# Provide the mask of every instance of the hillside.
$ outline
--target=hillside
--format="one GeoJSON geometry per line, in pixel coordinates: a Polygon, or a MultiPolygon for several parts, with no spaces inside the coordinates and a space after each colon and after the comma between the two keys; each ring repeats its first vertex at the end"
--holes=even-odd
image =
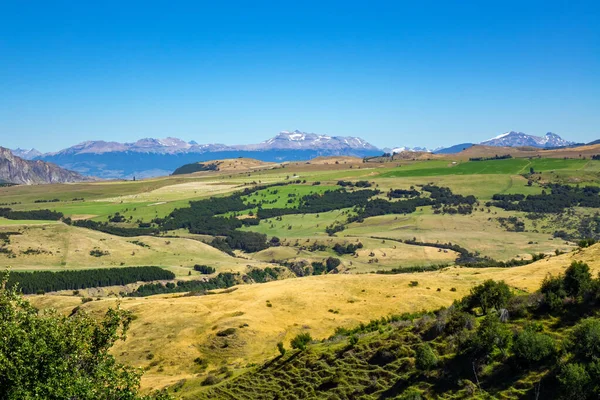
{"type": "Polygon", "coordinates": [[[569,147],[557,149],[541,149],[533,147],[508,147],[481,145],[476,145],[450,156],[459,159],[466,159],[480,157],[493,157],[496,155],[510,155],[516,158],[534,157],[555,158],[579,158],[584,157],[589,158],[600,153],[600,145],[587,145],[575,147],[569,147]]]}
{"type": "Polygon", "coordinates": [[[61,168],[56,165],[38,160],[34,161],[26,160],[16,156],[8,149],[0,147],[0,181],[18,184],[25,184],[64,183],[79,182],[92,180],[78,173],[61,168]]]}
{"type": "Polygon", "coordinates": [[[527,398],[592,399],[600,394],[597,383],[598,332],[600,328],[600,300],[598,289],[600,278],[594,279],[586,264],[573,263],[550,282],[544,283],[539,291],[528,293],[513,291],[503,282],[487,281],[473,288],[470,293],[449,307],[430,312],[395,314],[349,328],[339,328],[327,339],[316,338],[308,331],[293,338],[289,348],[287,342],[279,342],[280,355],[231,379],[216,371],[204,380],[202,385],[213,387],[202,391],[200,385],[184,385],[182,393],[190,393],[189,398],[223,399],[228,398],[251,399],[290,398],[315,399],[360,398],[369,399],[396,398],[400,399],[527,398]]]}

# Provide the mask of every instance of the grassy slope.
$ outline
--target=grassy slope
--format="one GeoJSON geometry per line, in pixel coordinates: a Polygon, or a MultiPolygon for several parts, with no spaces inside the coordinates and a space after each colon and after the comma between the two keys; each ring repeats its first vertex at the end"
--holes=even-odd
{"type": "MultiPolygon", "coordinates": [[[[521,267],[505,269],[469,269],[452,267],[439,272],[395,275],[329,275],[277,281],[264,284],[243,285],[233,292],[199,297],[157,296],[122,300],[121,306],[134,312],[136,316],[127,341],[117,345],[115,352],[121,360],[133,365],[148,368],[142,384],[147,388],[173,384],[182,379],[188,379],[192,388],[197,389],[197,377],[201,378],[225,366],[235,371],[247,369],[249,363],[259,363],[277,354],[276,343],[280,341],[287,343],[296,334],[303,331],[310,332],[313,338],[322,339],[331,335],[336,327],[344,326],[348,327],[393,313],[412,312],[448,305],[455,299],[466,295],[471,287],[488,279],[505,280],[510,286],[533,293],[548,273],[561,274],[573,259],[589,263],[594,275],[600,270],[600,244],[580,252],[562,255],[521,267]],[[236,328],[235,334],[226,338],[218,338],[215,333],[230,327],[236,328]],[[209,363],[207,370],[201,368],[192,361],[199,356],[209,363]],[[419,281],[418,287],[408,287],[410,281],[419,281]],[[226,341],[229,347],[223,348],[226,341]]],[[[34,304],[40,308],[54,307],[66,313],[79,304],[83,310],[98,313],[117,302],[113,298],[84,304],[75,296],[46,295],[31,297],[34,304]]]]}
{"type": "MultiPolygon", "coordinates": [[[[62,224],[37,226],[22,226],[18,228],[22,235],[11,236],[11,244],[7,246],[16,254],[16,258],[10,258],[4,254],[0,254],[0,263],[11,266],[16,270],[52,270],[111,267],[120,266],[154,265],[167,267],[180,276],[187,276],[194,264],[209,264],[219,271],[244,271],[247,265],[265,266],[265,263],[231,257],[202,242],[193,239],[177,238],[142,237],[124,238],[82,228],[73,227],[62,224]],[[109,255],[98,257],[91,256],[90,251],[94,249],[108,251],[109,255]],[[20,252],[30,249],[41,250],[42,254],[25,255],[20,252]],[[145,248],[131,242],[139,240],[150,247],[145,248]]],[[[0,231],[15,231],[15,226],[3,227],[0,231]]]]}

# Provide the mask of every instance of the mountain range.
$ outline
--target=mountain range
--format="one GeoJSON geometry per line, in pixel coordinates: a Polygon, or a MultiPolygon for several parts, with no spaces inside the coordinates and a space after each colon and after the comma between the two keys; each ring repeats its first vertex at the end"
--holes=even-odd
{"type": "Polygon", "coordinates": [[[15,155],[8,149],[0,147],[0,182],[7,183],[24,184],[61,183],[78,182],[87,181],[92,179],[75,172],[66,170],[54,164],[38,160],[26,160],[15,155]]]}
{"type": "MultiPolygon", "coordinates": [[[[358,137],[332,136],[296,131],[282,131],[274,137],[256,144],[240,145],[210,144],[199,144],[194,141],[187,142],[177,138],[169,137],[162,139],[146,138],[130,143],[99,141],[87,141],[57,152],[43,154],[34,149],[27,150],[19,149],[13,150],[13,154],[26,159],[40,160],[53,163],[61,167],[86,175],[109,179],[119,179],[144,178],[171,174],[174,170],[183,165],[192,163],[219,159],[243,157],[254,158],[264,161],[277,162],[306,160],[319,156],[337,156],[341,155],[363,157],[379,155],[383,152],[399,153],[404,151],[429,152],[440,154],[454,154],[472,146],[474,143],[463,143],[444,148],[429,149],[424,147],[400,147],[381,149],[358,137]]],[[[488,146],[506,146],[510,147],[531,146],[539,148],[548,148],[568,146],[574,144],[553,133],[540,137],[519,132],[511,131],[479,143],[488,146]]]]}
{"type": "Polygon", "coordinates": [[[575,143],[563,139],[557,134],[550,132],[541,137],[530,135],[520,132],[511,131],[480,143],[482,145],[506,147],[520,147],[527,146],[541,148],[551,148],[562,147],[574,144],[575,143]]]}
{"type": "Polygon", "coordinates": [[[148,138],[129,143],[98,141],[87,141],[57,152],[44,154],[36,158],[88,175],[104,178],[143,178],[170,174],[177,168],[185,164],[218,159],[245,157],[275,162],[307,160],[319,156],[347,155],[360,157],[379,155],[381,150],[360,138],[350,137],[321,135],[297,131],[283,131],[271,139],[255,144],[244,145],[200,144],[193,141],[188,142],[175,138],[156,139],[148,138]]]}

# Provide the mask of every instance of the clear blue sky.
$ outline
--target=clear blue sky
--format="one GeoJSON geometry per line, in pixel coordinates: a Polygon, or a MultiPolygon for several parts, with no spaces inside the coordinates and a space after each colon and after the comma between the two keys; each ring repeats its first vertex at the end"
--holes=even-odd
{"type": "Polygon", "coordinates": [[[54,151],[88,139],[133,141],[139,138],[173,136],[202,143],[252,143],[264,140],[283,130],[297,129],[324,134],[360,136],[378,146],[422,145],[433,146],[483,140],[511,129],[539,135],[552,131],[572,140],[589,141],[600,138],[600,6],[598,1],[313,1],[164,1],[0,1],[0,147],[35,147],[43,151],[54,151]]]}

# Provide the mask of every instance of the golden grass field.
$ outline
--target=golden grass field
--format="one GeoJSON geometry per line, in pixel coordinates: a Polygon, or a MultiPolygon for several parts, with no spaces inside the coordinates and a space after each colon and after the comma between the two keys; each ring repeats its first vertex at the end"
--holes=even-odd
{"type": "Polygon", "coordinates": [[[299,332],[307,331],[316,339],[328,338],[338,326],[351,326],[390,314],[434,309],[446,305],[468,293],[471,287],[487,279],[505,280],[509,285],[523,291],[534,292],[548,274],[560,274],[574,260],[588,262],[594,274],[600,271],[600,244],[590,248],[540,261],[526,266],[504,269],[472,269],[452,267],[436,272],[393,275],[352,275],[340,274],[281,280],[263,284],[243,285],[212,295],[189,297],[178,295],[161,295],[144,298],[129,298],[118,300],[110,297],[81,305],[80,297],[69,295],[30,296],[33,303],[40,308],[55,308],[67,314],[76,306],[91,313],[100,313],[118,303],[125,309],[131,310],[135,316],[127,341],[118,344],[113,351],[120,361],[147,369],[143,379],[144,389],[157,388],[172,384],[182,379],[191,379],[208,373],[225,365],[233,369],[242,369],[250,363],[260,363],[277,354],[276,343],[282,340],[287,346],[290,339],[299,332]],[[218,338],[215,332],[234,327],[237,332],[226,338],[218,338]],[[205,371],[193,362],[198,357],[208,361],[209,365],[205,371]],[[410,281],[418,281],[418,287],[409,287],[410,281]],[[229,347],[222,348],[226,340],[229,347]]]}

